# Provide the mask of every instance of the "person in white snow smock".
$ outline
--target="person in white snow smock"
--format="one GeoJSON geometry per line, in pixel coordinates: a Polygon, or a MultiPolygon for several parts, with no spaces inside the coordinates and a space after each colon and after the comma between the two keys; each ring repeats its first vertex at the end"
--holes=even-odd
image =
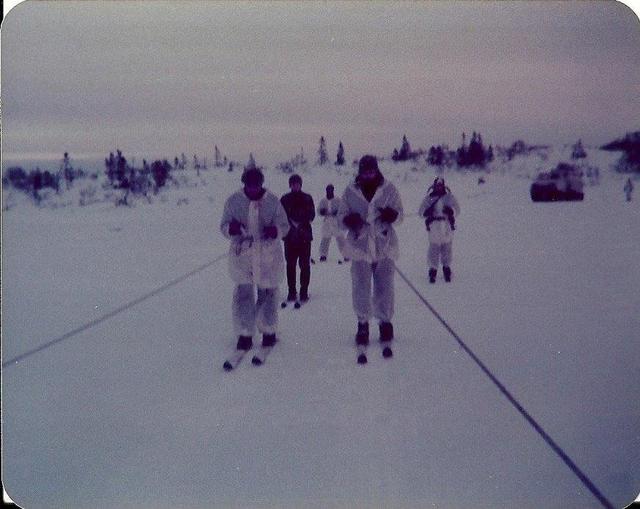
{"type": "Polygon", "coordinates": [[[455,197],[446,186],[443,178],[437,177],[427,193],[419,208],[419,215],[425,218],[425,223],[428,234],[429,247],[428,252],[428,262],[429,266],[428,275],[430,283],[435,283],[439,264],[442,263],[445,281],[450,283],[452,275],[451,266],[453,252],[452,250],[453,232],[455,228],[455,218],[460,212],[460,207],[455,197]]]}
{"type": "MultiPolygon", "coordinates": [[[[356,345],[367,345],[369,341],[369,320],[372,315],[379,320],[380,342],[391,342],[394,336],[392,322],[394,311],[394,261],[399,257],[398,238],[393,226],[403,220],[403,208],[399,192],[391,182],[385,180],[378,167],[377,159],[371,155],[365,155],[360,159],[358,173],[354,182],[345,189],[338,216],[340,226],[348,231],[343,254],[351,260],[352,292],[353,307],[358,321],[356,345]]],[[[391,349],[386,347],[383,353],[386,357],[391,355],[391,349]]],[[[366,357],[361,361],[359,357],[359,362],[366,362],[366,357]]]]}
{"type": "MultiPolygon", "coordinates": [[[[326,262],[331,240],[335,237],[339,252],[343,254],[344,245],[345,241],[343,232],[338,222],[338,214],[340,207],[341,199],[334,196],[334,186],[330,184],[326,186],[326,196],[320,200],[318,208],[318,213],[323,219],[321,230],[321,240],[319,252],[320,254],[319,262],[326,262]]],[[[341,259],[338,263],[342,263],[341,259]]]]}
{"type": "Polygon", "coordinates": [[[256,326],[262,335],[262,346],[273,346],[276,341],[277,315],[278,309],[277,290],[285,275],[283,249],[280,240],[289,232],[289,222],[279,199],[272,193],[263,187],[264,177],[260,169],[255,167],[246,167],[242,177],[243,189],[237,191],[226,200],[220,225],[220,229],[224,236],[231,240],[228,259],[230,276],[236,285],[233,296],[232,311],[234,328],[238,336],[237,350],[248,350],[252,348],[252,339],[256,326]]]}

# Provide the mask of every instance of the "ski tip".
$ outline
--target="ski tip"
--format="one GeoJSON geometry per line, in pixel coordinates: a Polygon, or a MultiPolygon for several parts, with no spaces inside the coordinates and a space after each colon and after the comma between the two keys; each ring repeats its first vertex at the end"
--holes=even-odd
{"type": "Polygon", "coordinates": [[[281,303],[281,308],[283,308],[283,309],[287,307],[287,303],[286,301],[281,303]]]}
{"type": "Polygon", "coordinates": [[[230,372],[233,368],[232,364],[228,361],[226,361],[223,366],[223,369],[228,372],[229,370],[230,372]]]}
{"type": "Polygon", "coordinates": [[[262,365],[262,361],[261,359],[257,357],[253,357],[252,360],[252,364],[256,366],[258,366],[262,365]]]}
{"type": "Polygon", "coordinates": [[[385,347],[383,350],[382,354],[384,358],[390,358],[393,356],[393,352],[390,347],[385,347]]]}
{"type": "Polygon", "coordinates": [[[296,301],[294,305],[294,306],[295,309],[299,309],[301,307],[301,303],[298,301],[296,301]]]}
{"type": "Polygon", "coordinates": [[[358,364],[360,364],[362,365],[367,363],[367,358],[365,354],[360,354],[357,359],[358,364]]]}

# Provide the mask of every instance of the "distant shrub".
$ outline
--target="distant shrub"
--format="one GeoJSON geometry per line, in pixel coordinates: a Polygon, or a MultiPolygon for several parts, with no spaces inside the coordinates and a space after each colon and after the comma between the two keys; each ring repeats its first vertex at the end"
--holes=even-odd
{"type": "Polygon", "coordinates": [[[153,178],[155,185],[154,189],[156,192],[165,185],[168,178],[171,167],[166,159],[162,161],[158,160],[154,161],[151,165],[151,174],[153,178]]]}
{"type": "Polygon", "coordinates": [[[582,144],[581,140],[577,140],[579,141],[572,147],[572,153],[571,157],[573,160],[580,159],[588,157],[587,156],[586,152],[582,144]]]}
{"type": "Polygon", "coordinates": [[[522,140],[517,140],[509,148],[498,147],[497,151],[502,159],[510,161],[518,156],[527,156],[534,152],[546,160],[546,150],[550,147],[542,145],[528,145],[522,140]]]}
{"type": "Polygon", "coordinates": [[[80,206],[84,206],[89,205],[98,201],[97,196],[96,198],[97,192],[97,186],[91,184],[86,187],[80,190],[79,195],[80,193],[79,204],[80,206]]]}
{"type": "Polygon", "coordinates": [[[43,172],[39,167],[27,173],[22,167],[11,167],[7,169],[3,178],[3,185],[11,187],[31,195],[39,203],[41,198],[40,191],[46,188],[54,189],[58,193],[60,179],[59,175],[50,172],[46,170],[43,172]]]}
{"type": "Polygon", "coordinates": [[[29,177],[26,171],[21,167],[11,167],[7,169],[3,178],[3,185],[13,187],[20,190],[27,190],[29,185],[29,177]]]}
{"type": "Polygon", "coordinates": [[[624,138],[613,141],[601,147],[603,150],[614,151],[622,151],[623,153],[615,166],[616,171],[623,173],[630,173],[628,172],[640,173],[640,131],[626,134],[624,138]]]}
{"type": "Polygon", "coordinates": [[[276,168],[284,173],[289,174],[294,172],[300,168],[304,167],[307,163],[302,147],[300,153],[295,156],[289,160],[284,162],[278,163],[276,166],[276,168]]]}
{"type": "Polygon", "coordinates": [[[399,150],[395,147],[392,154],[392,160],[396,162],[410,160],[414,160],[424,153],[424,150],[412,151],[412,150],[407,138],[406,135],[403,135],[402,144],[399,150]]]}

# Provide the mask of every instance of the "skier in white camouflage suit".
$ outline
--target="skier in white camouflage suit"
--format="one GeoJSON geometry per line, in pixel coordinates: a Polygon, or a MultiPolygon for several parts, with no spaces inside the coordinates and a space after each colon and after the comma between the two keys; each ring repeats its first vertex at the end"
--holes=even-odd
{"type": "MultiPolygon", "coordinates": [[[[326,186],[326,196],[320,200],[318,207],[318,214],[323,217],[321,233],[321,241],[319,250],[320,256],[320,262],[326,262],[330,244],[332,239],[335,237],[339,252],[342,254],[345,241],[343,232],[338,222],[338,214],[340,207],[341,199],[334,196],[334,186],[330,184],[326,186]]],[[[339,263],[343,262],[340,259],[339,263]]]]}
{"type": "Polygon", "coordinates": [[[460,207],[455,197],[446,186],[443,178],[437,177],[427,193],[419,209],[419,216],[424,217],[429,240],[428,257],[429,268],[428,275],[430,283],[435,283],[439,264],[442,263],[445,281],[450,283],[452,275],[451,269],[453,232],[455,228],[455,218],[460,212],[460,207]]]}
{"type": "Polygon", "coordinates": [[[403,218],[403,208],[400,196],[395,186],[390,182],[385,180],[378,167],[377,159],[371,155],[365,155],[360,159],[358,174],[354,182],[347,187],[343,195],[339,215],[341,228],[348,230],[343,254],[351,260],[352,292],[353,307],[358,321],[356,340],[357,345],[366,345],[369,341],[369,327],[368,322],[372,313],[379,321],[380,341],[384,343],[393,340],[393,327],[391,322],[394,312],[394,262],[399,256],[398,239],[393,225],[401,222],[403,218]]]}
{"type": "Polygon", "coordinates": [[[263,187],[264,177],[260,169],[255,167],[247,167],[242,175],[243,189],[237,191],[227,199],[220,225],[220,229],[224,236],[231,240],[228,259],[230,275],[236,286],[233,296],[232,309],[234,328],[238,335],[237,350],[248,350],[252,348],[252,339],[256,326],[262,335],[262,346],[272,346],[276,341],[276,336],[278,301],[277,289],[284,278],[284,259],[281,239],[289,232],[289,225],[287,216],[278,198],[272,193],[263,187]]]}

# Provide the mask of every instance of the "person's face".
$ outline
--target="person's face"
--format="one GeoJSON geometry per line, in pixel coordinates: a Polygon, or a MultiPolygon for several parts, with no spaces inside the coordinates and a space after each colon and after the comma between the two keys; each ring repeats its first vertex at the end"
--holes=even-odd
{"type": "Polygon", "coordinates": [[[290,188],[292,192],[297,192],[301,191],[302,187],[302,185],[301,183],[296,181],[297,182],[293,182],[290,184],[290,188]]]}
{"type": "Polygon", "coordinates": [[[362,170],[359,174],[359,178],[363,181],[367,182],[371,182],[375,179],[377,175],[377,171],[373,168],[369,168],[362,170]]]}
{"type": "Polygon", "coordinates": [[[262,186],[259,184],[252,183],[245,185],[244,190],[245,190],[245,194],[251,199],[259,197],[262,190],[262,186]]]}

